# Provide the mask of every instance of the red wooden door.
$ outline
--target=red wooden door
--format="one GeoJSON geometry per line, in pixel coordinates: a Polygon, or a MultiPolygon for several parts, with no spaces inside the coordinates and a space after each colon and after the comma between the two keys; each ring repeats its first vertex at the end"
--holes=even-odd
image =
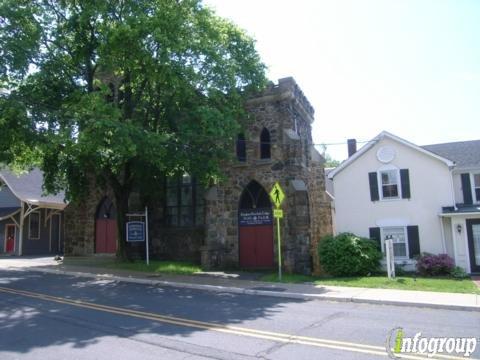
{"type": "Polygon", "coordinates": [[[239,253],[240,259],[240,266],[243,268],[256,268],[256,257],[255,244],[256,240],[255,231],[255,227],[240,227],[239,230],[240,255],[239,253]]]}
{"type": "Polygon", "coordinates": [[[269,268],[273,267],[273,229],[272,225],[268,225],[264,226],[260,226],[256,227],[256,242],[255,246],[257,262],[256,267],[259,268],[269,268]]]}
{"type": "Polygon", "coordinates": [[[5,249],[6,253],[13,253],[15,249],[15,225],[6,225],[6,245],[5,249]]]}
{"type": "Polygon", "coordinates": [[[270,224],[263,226],[243,226],[239,228],[240,252],[240,266],[243,268],[248,268],[252,269],[259,268],[269,268],[273,267],[273,228],[270,224]]]}
{"type": "Polygon", "coordinates": [[[96,253],[116,253],[116,236],[117,238],[116,219],[96,219],[96,253]]]}
{"type": "Polygon", "coordinates": [[[253,179],[245,188],[240,196],[238,217],[239,233],[239,263],[242,268],[269,268],[273,267],[273,227],[271,205],[269,196],[263,187],[253,179]]]}

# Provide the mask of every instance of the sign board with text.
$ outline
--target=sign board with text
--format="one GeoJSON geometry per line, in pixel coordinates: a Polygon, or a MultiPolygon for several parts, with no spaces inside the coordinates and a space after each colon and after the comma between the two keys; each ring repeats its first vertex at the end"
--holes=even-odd
{"type": "Polygon", "coordinates": [[[127,222],[127,242],[141,242],[145,241],[145,223],[141,221],[129,221],[131,222],[127,222]]]}
{"type": "Polygon", "coordinates": [[[273,221],[272,220],[272,214],[270,209],[251,209],[247,210],[239,210],[239,226],[255,226],[268,225],[272,225],[273,221]]]}
{"type": "Polygon", "coordinates": [[[275,209],[274,208],[273,213],[274,218],[283,218],[284,214],[283,215],[283,210],[281,209],[275,209]]]}

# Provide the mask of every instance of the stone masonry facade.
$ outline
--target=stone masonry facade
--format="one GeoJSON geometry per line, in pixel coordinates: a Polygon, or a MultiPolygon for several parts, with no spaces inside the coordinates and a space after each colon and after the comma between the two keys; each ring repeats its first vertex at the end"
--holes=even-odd
{"type": "Polygon", "coordinates": [[[98,186],[91,178],[88,194],[80,201],[75,202],[68,205],[65,210],[65,255],[74,256],[89,256],[95,254],[95,228],[96,214],[99,203],[106,197],[114,199],[112,191],[107,190],[102,186],[98,186]]]}
{"type": "MultiPolygon", "coordinates": [[[[251,180],[258,181],[269,193],[277,180],[286,193],[286,199],[282,205],[285,215],[281,222],[283,267],[287,272],[308,273],[320,271],[316,248],[320,238],[332,232],[332,224],[330,203],[325,192],[323,159],[313,146],[311,131],[314,110],[298,86],[292,78],[279,79],[278,85],[271,84],[261,95],[252,99],[247,102],[247,110],[253,117],[251,124],[245,131],[246,145],[246,161],[233,163],[225,167],[226,181],[208,190],[206,198],[206,233],[205,244],[202,248],[202,265],[206,268],[236,267],[239,263],[239,239],[238,212],[239,200],[243,190],[251,180]],[[260,159],[260,132],[265,128],[271,133],[271,159],[260,159]]],[[[275,240],[275,260],[278,251],[275,240]]]]}
{"type": "MultiPolygon", "coordinates": [[[[223,165],[225,180],[217,185],[205,190],[205,225],[186,228],[163,227],[164,204],[158,203],[152,208],[151,239],[151,252],[154,257],[168,259],[200,262],[205,269],[239,268],[239,226],[238,222],[239,200],[244,189],[253,180],[257,182],[269,193],[277,180],[285,192],[286,198],[282,205],[285,215],[281,222],[283,266],[286,272],[308,273],[321,271],[316,250],[318,242],[323,236],[332,233],[332,223],[330,203],[325,191],[323,158],[314,148],[312,140],[312,125],[314,118],[314,110],[292,77],[279,80],[278,84],[271,83],[263,93],[247,101],[246,108],[253,118],[245,130],[246,146],[246,161],[235,160],[223,165]],[[271,156],[267,159],[260,159],[260,133],[264,128],[269,131],[271,156]]],[[[68,206],[65,213],[65,252],[67,256],[90,255],[95,254],[95,215],[99,202],[106,196],[113,197],[110,191],[98,189],[93,185],[89,196],[82,201],[68,206]]],[[[275,240],[274,259],[278,258],[275,240]]]]}

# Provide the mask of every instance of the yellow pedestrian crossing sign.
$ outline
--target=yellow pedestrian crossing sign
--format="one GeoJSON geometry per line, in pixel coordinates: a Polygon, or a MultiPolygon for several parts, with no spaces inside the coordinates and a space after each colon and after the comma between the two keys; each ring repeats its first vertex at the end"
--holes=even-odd
{"type": "Polygon", "coordinates": [[[276,207],[279,208],[283,201],[285,197],[285,195],[283,191],[278,182],[276,182],[271,191],[269,195],[276,207]]]}

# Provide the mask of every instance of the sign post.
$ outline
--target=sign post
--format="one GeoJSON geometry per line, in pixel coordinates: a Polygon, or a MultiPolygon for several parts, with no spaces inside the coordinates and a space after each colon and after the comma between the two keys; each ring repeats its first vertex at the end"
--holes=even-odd
{"type": "Polygon", "coordinates": [[[126,225],[127,242],[145,242],[146,261],[147,267],[149,264],[149,246],[148,223],[148,209],[149,208],[145,207],[144,213],[132,214],[125,214],[129,218],[133,217],[140,218],[145,218],[145,221],[128,221],[126,225]]]}
{"type": "Polygon", "coordinates": [[[395,266],[394,259],[393,244],[393,240],[391,239],[386,239],[385,241],[387,270],[388,277],[389,279],[394,278],[395,278],[395,266]]]}
{"type": "Polygon", "coordinates": [[[145,207],[145,219],[146,225],[145,229],[146,235],[146,263],[148,267],[149,265],[149,241],[148,222],[148,209],[149,208],[145,207]]]}
{"type": "Polygon", "coordinates": [[[274,218],[276,218],[277,230],[277,241],[278,263],[278,277],[280,282],[282,279],[282,264],[281,243],[281,239],[280,220],[283,216],[283,211],[280,207],[285,198],[285,195],[283,191],[278,182],[276,182],[271,191],[269,195],[276,207],[273,211],[274,218]]]}

